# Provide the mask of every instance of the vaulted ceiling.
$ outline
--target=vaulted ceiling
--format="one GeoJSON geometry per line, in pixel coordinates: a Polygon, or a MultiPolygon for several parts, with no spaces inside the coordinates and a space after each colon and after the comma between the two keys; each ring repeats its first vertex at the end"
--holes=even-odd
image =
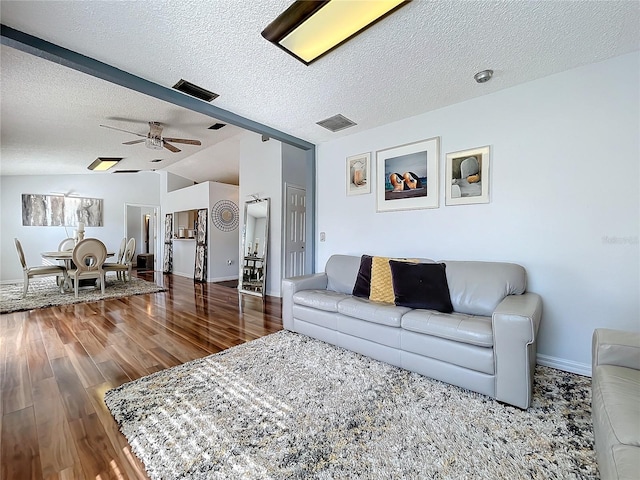
{"type": "MultiPolygon", "coordinates": [[[[316,144],[473,98],[576,67],[640,49],[640,4],[635,1],[584,2],[425,1],[415,0],[308,67],[261,38],[260,31],[290,5],[291,0],[235,1],[230,0],[132,1],[1,1],[0,16],[3,24],[98,60],[168,88],[183,78],[220,95],[213,105],[316,144]],[[339,112],[358,124],[334,134],[315,123],[339,112]],[[495,71],[492,81],[480,85],[472,79],[477,71],[489,68],[495,71]]],[[[87,173],[86,166],[98,156],[124,156],[122,168],[163,168],[196,181],[209,180],[232,182],[238,171],[230,160],[237,155],[237,137],[243,130],[230,124],[219,130],[206,129],[217,120],[129,90],[2,45],[1,55],[2,175],[87,173]],[[143,144],[122,146],[135,136],[99,127],[100,123],[145,134],[148,120],[163,122],[166,136],[199,139],[203,146],[178,145],[181,153],[146,149],[143,144]]]]}

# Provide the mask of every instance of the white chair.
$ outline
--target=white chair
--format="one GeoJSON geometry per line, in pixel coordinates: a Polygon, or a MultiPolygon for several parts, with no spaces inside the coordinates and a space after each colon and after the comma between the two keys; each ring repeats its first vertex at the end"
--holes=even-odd
{"type": "Polygon", "coordinates": [[[105,273],[112,272],[116,272],[118,280],[128,281],[131,279],[133,259],[135,252],[136,245],[135,238],[131,237],[128,241],[120,260],[116,263],[105,263],[103,267],[105,273]],[[126,277],[128,272],[128,278],[126,277]]]}
{"type": "Polygon", "coordinates": [[[69,278],[73,280],[75,296],[77,299],[79,282],[81,279],[92,278],[99,280],[102,294],[105,292],[105,274],[103,267],[107,254],[106,248],[103,242],[94,238],[87,238],[78,243],[74,248],[72,256],[75,268],[67,271],[69,278]]]}
{"type": "MultiPolygon", "coordinates": [[[[68,251],[72,251],[76,244],[75,239],[69,237],[60,242],[58,247],[58,251],[63,252],[68,251]]],[[[71,259],[62,260],[67,270],[71,269],[73,265],[72,264],[71,259]]]]}
{"type": "Polygon", "coordinates": [[[111,267],[116,265],[123,264],[124,255],[126,250],[127,238],[123,237],[120,243],[119,249],[117,254],[115,258],[115,262],[106,262],[103,266],[105,273],[108,271],[116,271],[118,279],[121,279],[121,271],[117,269],[111,269],[111,267]]]}
{"type": "Polygon", "coordinates": [[[122,263],[127,243],[127,238],[123,237],[121,241],[116,259],[116,263],[122,263]]]}
{"type": "Polygon", "coordinates": [[[66,238],[59,244],[58,251],[72,251],[75,246],[75,240],[72,238],[66,238]]]}
{"type": "Polygon", "coordinates": [[[29,267],[27,266],[23,249],[19,240],[15,238],[15,243],[19,259],[23,269],[24,280],[23,297],[24,299],[27,293],[30,279],[37,276],[48,276],[63,277],[63,281],[59,282],[61,294],[64,292],[64,285],[67,278],[67,270],[64,266],[58,265],[46,265],[29,267]]]}

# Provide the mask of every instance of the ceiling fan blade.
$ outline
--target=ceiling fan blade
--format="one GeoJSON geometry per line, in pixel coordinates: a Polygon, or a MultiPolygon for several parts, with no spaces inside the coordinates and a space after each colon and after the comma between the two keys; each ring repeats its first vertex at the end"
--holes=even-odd
{"type": "Polygon", "coordinates": [[[180,152],[181,150],[174,146],[168,143],[163,139],[163,146],[167,149],[174,153],[180,152]]]}
{"type": "Polygon", "coordinates": [[[168,141],[175,143],[180,143],[194,145],[201,145],[201,142],[198,140],[183,139],[163,137],[163,140],[168,141]]]}
{"type": "Polygon", "coordinates": [[[147,137],[147,135],[141,134],[134,132],[129,131],[115,127],[110,126],[106,125],[100,125],[100,127],[108,128],[111,129],[123,132],[128,133],[142,137],[147,137]]]}
{"type": "Polygon", "coordinates": [[[145,142],[144,138],[143,140],[136,140],[122,143],[124,144],[122,145],[131,145],[145,142]]]}

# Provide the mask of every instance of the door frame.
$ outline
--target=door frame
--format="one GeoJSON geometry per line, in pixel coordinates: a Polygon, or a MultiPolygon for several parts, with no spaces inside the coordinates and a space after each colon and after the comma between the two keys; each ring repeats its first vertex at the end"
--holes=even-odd
{"type": "Polygon", "coordinates": [[[130,238],[128,230],[128,207],[135,207],[148,209],[152,209],[154,218],[153,219],[154,228],[149,230],[153,232],[154,237],[153,241],[154,249],[154,255],[153,270],[158,271],[158,253],[163,251],[161,241],[164,241],[163,234],[164,236],[164,222],[160,225],[159,219],[160,213],[160,206],[158,205],[133,203],[124,203],[124,236],[130,238]]]}

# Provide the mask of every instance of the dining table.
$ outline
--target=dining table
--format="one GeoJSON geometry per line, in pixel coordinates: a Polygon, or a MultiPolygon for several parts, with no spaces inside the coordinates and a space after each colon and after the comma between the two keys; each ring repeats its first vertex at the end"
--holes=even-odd
{"type": "MultiPolygon", "coordinates": [[[[63,261],[67,269],[73,269],[73,250],[66,250],[64,251],[58,251],[40,252],[43,259],[50,260],[63,261]]],[[[95,281],[85,279],[80,281],[79,286],[95,285],[95,281]]],[[[64,289],[72,288],[71,280],[68,276],[65,282],[64,289]]],[[[112,252],[107,252],[107,258],[114,257],[116,253],[112,252]]]]}

